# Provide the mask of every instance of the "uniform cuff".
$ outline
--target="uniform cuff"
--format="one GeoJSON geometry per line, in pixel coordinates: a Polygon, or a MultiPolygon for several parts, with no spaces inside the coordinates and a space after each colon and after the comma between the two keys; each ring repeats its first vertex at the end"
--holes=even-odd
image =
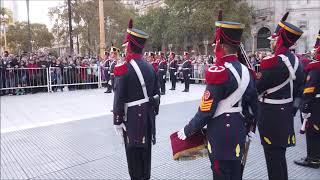
{"type": "Polygon", "coordinates": [[[186,125],[184,128],[184,132],[186,136],[187,137],[188,137],[192,134],[192,130],[190,124],[186,125]]]}
{"type": "Polygon", "coordinates": [[[121,125],[119,124],[123,123],[124,116],[123,115],[115,114],[113,115],[114,125],[121,125]]]}

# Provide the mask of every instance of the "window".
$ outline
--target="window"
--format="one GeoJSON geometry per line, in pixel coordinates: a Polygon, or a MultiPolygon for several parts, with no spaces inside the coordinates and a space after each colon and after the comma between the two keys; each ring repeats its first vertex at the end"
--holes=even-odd
{"type": "Polygon", "coordinates": [[[258,49],[263,48],[269,48],[270,46],[270,42],[267,38],[271,36],[271,32],[268,28],[264,27],[260,28],[262,29],[259,29],[257,36],[257,47],[258,49]]]}

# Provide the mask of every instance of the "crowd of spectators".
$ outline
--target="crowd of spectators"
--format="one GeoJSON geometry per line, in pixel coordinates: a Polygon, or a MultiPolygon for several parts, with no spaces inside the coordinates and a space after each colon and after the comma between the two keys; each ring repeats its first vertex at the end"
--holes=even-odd
{"type": "MultiPolygon", "coordinates": [[[[76,57],[72,58],[71,56],[57,58],[49,53],[31,53],[33,54],[23,53],[19,56],[10,54],[6,51],[0,58],[0,95],[20,95],[28,93],[32,93],[48,91],[48,80],[51,81],[52,87],[52,91],[63,91],[63,84],[71,84],[88,83],[97,81],[98,77],[98,72],[99,61],[94,57],[89,58],[87,57],[76,57]]],[[[94,88],[98,86],[95,84],[87,84],[83,86],[77,85],[72,85],[68,86],[69,90],[88,88],[94,88]]]]}
{"type": "MultiPolygon", "coordinates": [[[[48,53],[41,53],[43,52],[28,54],[30,53],[23,53],[19,55],[10,54],[6,51],[0,58],[0,95],[21,95],[29,93],[46,92],[48,91],[48,82],[49,80],[52,87],[51,89],[53,92],[57,91],[83,89],[94,88],[98,87],[97,83],[99,78],[98,67],[103,67],[104,60],[99,60],[98,58],[94,57],[56,57],[48,53]]],[[[193,70],[192,76],[195,78],[204,79],[205,68],[208,68],[213,62],[213,56],[197,55],[199,56],[192,56],[193,70]]],[[[179,64],[183,64],[183,60],[182,56],[176,56],[179,64]]],[[[101,80],[104,81],[105,79],[104,71],[101,72],[101,80]]]]}
{"type": "MultiPolygon", "coordinates": [[[[96,57],[73,57],[69,56],[65,57],[56,57],[48,53],[41,53],[43,52],[29,54],[27,53],[23,53],[19,56],[11,54],[6,51],[0,58],[0,95],[22,95],[27,93],[48,92],[48,81],[50,81],[51,86],[50,91],[57,91],[72,90],[94,88],[98,88],[98,80],[100,75],[100,80],[105,83],[105,71],[98,72],[99,67],[104,68],[104,60],[100,60],[96,57]]],[[[205,71],[208,68],[214,63],[215,59],[213,55],[192,55],[191,58],[193,67],[192,70],[192,78],[202,80],[204,79],[205,71]]],[[[271,56],[271,52],[265,51],[259,51],[253,54],[248,54],[250,61],[254,67],[258,68],[261,60],[267,56],[271,56]]],[[[179,64],[183,64],[183,58],[180,54],[175,57],[179,64]]]]}

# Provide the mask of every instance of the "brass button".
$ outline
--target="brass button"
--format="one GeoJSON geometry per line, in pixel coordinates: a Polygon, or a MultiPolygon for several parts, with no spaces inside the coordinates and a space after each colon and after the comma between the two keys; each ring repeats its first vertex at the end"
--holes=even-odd
{"type": "Polygon", "coordinates": [[[138,114],[139,117],[143,116],[141,115],[143,114],[138,114]]]}
{"type": "Polygon", "coordinates": [[[231,114],[226,114],[227,117],[231,116],[229,115],[231,114]]]}
{"type": "Polygon", "coordinates": [[[230,124],[226,124],[226,127],[230,127],[230,124]]]}

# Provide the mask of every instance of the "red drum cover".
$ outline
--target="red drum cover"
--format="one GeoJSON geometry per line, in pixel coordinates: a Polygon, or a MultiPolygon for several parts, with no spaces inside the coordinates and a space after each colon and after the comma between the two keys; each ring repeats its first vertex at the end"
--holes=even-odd
{"type": "Polygon", "coordinates": [[[173,159],[176,160],[187,160],[194,159],[198,157],[202,157],[207,155],[208,153],[206,147],[207,142],[206,140],[205,133],[201,130],[184,140],[180,140],[177,135],[177,132],[174,133],[170,135],[171,145],[173,153],[173,159]]]}

